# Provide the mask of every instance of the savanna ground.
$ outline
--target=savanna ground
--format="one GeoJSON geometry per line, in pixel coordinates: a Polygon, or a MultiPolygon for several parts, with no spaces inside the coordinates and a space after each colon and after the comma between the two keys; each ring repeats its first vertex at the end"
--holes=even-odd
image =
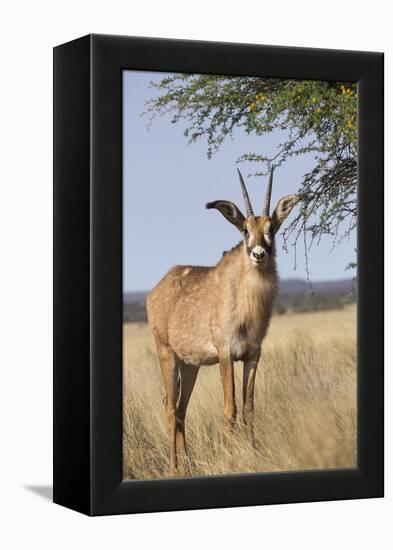
{"type": "MultiPolygon", "coordinates": [[[[351,467],[356,465],[356,307],[352,305],[340,310],[279,315],[274,316],[264,343],[256,378],[255,397],[255,431],[257,450],[250,449],[243,435],[241,420],[241,364],[235,364],[238,416],[232,457],[227,457],[222,446],[223,400],[218,366],[201,367],[186,416],[186,433],[192,475],[214,475],[247,472],[262,472],[351,467]]],[[[164,400],[165,391],[152,337],[148,325],[125,323],[124,327],[123,408],[123,478],[139,479],[168,477],[168,449],[164,400]]]]}

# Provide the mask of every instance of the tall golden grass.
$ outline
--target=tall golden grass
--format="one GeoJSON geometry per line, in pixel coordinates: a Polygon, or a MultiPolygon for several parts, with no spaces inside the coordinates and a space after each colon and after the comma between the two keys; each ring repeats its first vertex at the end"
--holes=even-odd
{"type": "MultiPolygon", "coordinates": [[[[356,306],[348,306],[342,310],[315,313],[289,314],[274,317],[264,344],[256,379],[255,398],[255,431],[257,450],[251,449],[244,438],[241,422],[241,365],[236,363],[236,395],[239,413],[234,438],[233,452],[230,458],[222,447],[223,401],[219,369],[215,366],[201,367],[190,402],[186,420],[187,441],[192,475],[217,475],[221,474],[353,467],[356,463],[356,306]]],[[[164,401],[165,392],[153,340],[147,324],[125,324],[123,346],[123,477],[131,479],[162,478],[168,476],[168,450],[164,401]]]]}

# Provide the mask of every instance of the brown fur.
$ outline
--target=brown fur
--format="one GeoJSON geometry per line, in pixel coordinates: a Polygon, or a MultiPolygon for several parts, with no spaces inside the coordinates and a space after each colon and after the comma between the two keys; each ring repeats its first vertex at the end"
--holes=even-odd
{"type": "MultiPolygon", "coordinates": [[[[236,416],[236,405],[234,395],[233,361],[244,361],[243,399],[244,403],[243,416],[248,438],[253,445],[253,403],[254,381],[262,343],[268,329],[278,283],[272,225],[276,219],[275,232],[297,200],[293,198],[291,207],[280,217],[279,206],[288,196],[279,202],[272,218],[265,216],[244,218],[240,212],[236,214],[236,220],[232,220],[226,204],[224,215],[240,229],[247,229],[248,233],[243,242],[224,254],[215,267],[177,266],[171,269],[150,293],[147,300],[147,309],[149,324],[153,333],[166,389],[166,400],[170,446],[170,464],[172,472],[176,472],[179,465],[184,473],[187,468],[187,458],[185,440],[185,418],[187,406],[200,366],[220,363],[224,395],[224,412],[226,427],[226,442],[230,441],[229,435],[232,431],[236,416]],[[261,264],[254,264],[250,259],[250,250],[257,245],[265,247],[270,252],[261,264]],[[180,374],[180,389],[177,383],[180,374]]],[[[223,201],[216,207],[221,210],[223,201]]]]}

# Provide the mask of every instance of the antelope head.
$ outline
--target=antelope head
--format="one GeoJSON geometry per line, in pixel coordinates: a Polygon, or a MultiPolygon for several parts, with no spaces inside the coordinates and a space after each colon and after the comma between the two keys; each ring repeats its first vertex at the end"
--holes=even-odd
{"type": "Polygon", "coordinates": [[[273,177],[273,168],[270,175],[261,214],[257,217],[254,213],[244,180],[239,170],[238,171],[243,198],[246,212],[246,217],[235,204],[229,201],[219,200],[211,202],[206,204],[206,208],[210,209],[214,208],[220,211],[222,215],[242,233],[246,250],[249,260],[253,266],[258,267],[266,265],[272,256],[275,236],[283,222],[287,217],[299,199],[299,196],[295,194],[283,197],[278,202],[272,214],[270,215],[270,205],[273,177]]]}

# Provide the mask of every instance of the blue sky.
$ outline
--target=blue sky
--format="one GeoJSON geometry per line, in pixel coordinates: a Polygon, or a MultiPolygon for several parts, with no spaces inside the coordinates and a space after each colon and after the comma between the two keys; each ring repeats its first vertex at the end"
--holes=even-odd
{"type": "MultiPolygon", "coordinates": [[[[204,139],[189,145],[183,134],[185,124],[171,124],[169,116],[156,117],[149,131],[147,126],[148,118],[141,115],[145,108],[145,101],[158,93],[149,87],[150,82],[160,80],[165,74],[139,71],[123,71],[123,281],[124,291],[150,290],[170,268],[176,264],[213,265],[220,259],[222,252],[239,242],[241,235],[218,211],[204,209],[205,203],[217,199],[232,200],[244,211],[236,167],[240,168],[244,176],[256,170],[253,163],[236,164],[236,159],[243,153],[256,152],[268,155],[272,154],[283,136],[278,132],[263,136],[248,136],[239,129],[211,159],[207,158],[207,145],[204,139]]],[[[332,239],[325,238],[309,252],[309,272],[312,281],[337,279],[350,277],[353,273],[344,271],[347,264],[354,259],[356,237],[353,233],[349,240],[345,240],[332,251],[332,239]]],[[[272,209],[280,197],[297,191],[302,177],[312,167],[312,156],[293,158],[275,172],[272,199],[272,209]]],[[[282,237],[277,235],[277,258],[278,270],[281,278],[306,278],[306,272],[303,245],[299,240],[296,271],[293,248],[286,252],[282,249],[282,237]]],[[[262,178],[244,178],[256,213],[262,206],[267,181],[262,178]]]]}

